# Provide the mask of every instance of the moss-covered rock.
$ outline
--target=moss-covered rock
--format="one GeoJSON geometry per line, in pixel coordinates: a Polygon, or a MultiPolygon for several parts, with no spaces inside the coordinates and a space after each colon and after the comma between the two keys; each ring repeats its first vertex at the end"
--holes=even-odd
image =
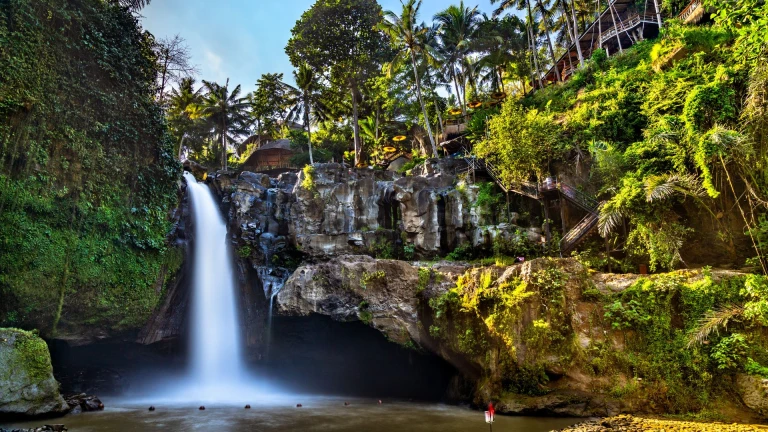
{"type": "Polygon", "coordinates": [[[68,410],[68,406],[59,392],[59,385],[53,376],[50,355],[46,343],[34,333],[16,329],[0,329],[0,416],[39,416],[65,414],[68,410]]]}
{"type": "Polygon", "coordinates": [[[380,330],[392,341],[430,351],[450,362],[475,387],[466,394],[480,407],[493,400],[499,413],[574,416],[611,416],[622,413],[715,415],[726,420],[765,416],[766,399],[768,352],[764,334],[742,320],[732,319],[726,328],[700,335],[702,319],[730,304],[743,304],[762,315],[762,296],[750,292],[768,292],[768,279],[724,270],[690,270],[650,275],[597,274],[574,259],[532,259],[522,264],[474,266],[452,263],[422,264],[357,256],[343,256],[334,261],[303,265],[289,278],[276,300],[278,313],[290,315],[324,314],[343,321],[358,319],[380,330]],[[756,375],[748,380],[733,381],[742,371],[756,375]]]}

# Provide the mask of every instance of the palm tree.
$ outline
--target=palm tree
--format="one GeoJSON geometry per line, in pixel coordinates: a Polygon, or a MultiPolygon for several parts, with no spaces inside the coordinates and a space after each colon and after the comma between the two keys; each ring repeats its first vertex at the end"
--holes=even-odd
{"type": "MultiPolygon", "coordinates": [[[[441,47],[446,67],[454,83],[463,112],[466,116],[466,94],[460,92],[458,82],[459,69],[461,70],[465,80],[469,74],[467,56],[471,49],[479,28],[480,18],[480,13],[476,7],[472,8],[465,7],[462,0],[459,6],[453,5],[435,15],[434,20],[440,25],[440,35],[441,47]],[[462,101],[462,93],[465,99],[462,101]]],[[[462,81],[462,90],[467,81],[462,81]]]]}
{"type": "Polygon", "coordinates": [[[199,123],[196,119],[196,109],[201,100],[200,89],[194,90],[195,79],[191,78],[184,78],[179,85],[179,89],[173,89],[169,97],[169,106],[167,114],[169,127],[173,134],[180,139],[178,153],[179,160],[181,160],[185,141],[189,139],[199,131],[199,123]]]}
{"type": "Polygon", "coordinates": [[[518,60],[521,53],[525,51],[525,41],[523,35],[523,29],[524,25],[520,19],[513,15],[509,15],[500,20],[496,18],[490,19],[486,17],[482,23],[478,47],[480,52],[485,53],[477,60],[477,68],[489,71],[481,80],[490,83],[492,88],[496,91],[503,91],[504,73],[509,65],[518,60]]]}
{"type": "Polygon", "coordinates": [[[326,107],[318,78],[313,69],[305,63],[302,63],[298,70],[293,72],[297,88],[285,85],[292,92],[291,103],[292,107],[288,114],[288,118],[295,119],[301,118],[307,132],[310,164],[314,164],[312,151],[311,136],[311,120],[314,113],[315,120],[327,118],[326,107]]]}
{"type": "Polygon", "coordinates": [[[423,39],[428,30],[425,26],[416,23],[421,5],[421,0],[409,0],[403,5],[400,17],[392,11],[385,11],[383,20],[378,27],[388,35],[398,52],[391,64],[395,64],[403,61],[403,57],[409,56],[413,67],[417,94],[424,118],[425,124],[432,148],[433,157],[438,158],[437,148],[422,95],[421,82],[418,71],[416,54],[429,47],[423,43],[423,39]]]}
{"type": "MultiPolygon", "coordinates": [[[[535,82],[538,81],[539,87],[543,87],[542,74],[538,59],[538,52],[536,39],[534,31],[535,24],[535,20],[531,4],[531,0],[500,0],[500,4],[492,14],[497,17],[509,9],[515,8],[518,10],[526,9],[526,16],[525,23],[527,31],[528,43],[528,47],[530,50],[533,67],[531,72],[535,73],[535,77],[532,76],[531,84],[535,86],[535,82]]],[[[491,0],[491,4],[495,4],[498,0],[491,0]]]]}
{"type": "Polygon", "coordinates": [[[553,64],[553,68],[558,81],[562,82],[562,77],[559,70],[556,66],[557,66],[557,58],[556,58],[551,36],[551,31],[549,25],[548,18],[550,14],[546,7],[544,5],[541,0],[536,0],[536,3],[539,9],[539,13],[540,13],[542,17],[541,26],[541,30],[545,33],[548,45],[550,55],[552,59],[553,64]]]}
{"type": "Polygon", "coordinates": [[[112,3],[116,3],[122,7],[125,7],[133,11],[137,11],[141,9],[150,4],[150,0],[112,0],[112,3]]]}
{"type": "Polygon", "coordinates": [[[247,133],[249,104],[246,98],[240,97],[242,87],[238,84],[230,93],[228,88],[229,78],[224,85],[203,80],[203,85],[206,91],[199,109],[199,117],[207,119],[210,129],[220,142],[221,146],[221,161],[223,170],[227,170],[227,141],[234,141],[236,137],[247,133]]]}

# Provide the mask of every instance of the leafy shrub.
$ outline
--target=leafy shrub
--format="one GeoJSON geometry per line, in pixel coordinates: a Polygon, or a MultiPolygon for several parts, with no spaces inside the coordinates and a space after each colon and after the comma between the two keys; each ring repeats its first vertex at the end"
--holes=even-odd
{"type": "Polygon", "coordinates": [[[745,363],[748,350],[745,336],[739,333],[735,333],[721,339],[719,343],[715,346],[711,354],[710,354],[718,369],[723,370],[736,370],[743,369],[745,363]]]}

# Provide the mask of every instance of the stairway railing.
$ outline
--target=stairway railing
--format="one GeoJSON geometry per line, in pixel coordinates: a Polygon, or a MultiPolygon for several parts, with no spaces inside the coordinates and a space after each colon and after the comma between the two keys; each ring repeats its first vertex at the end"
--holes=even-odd
{"type": "Polygon", "coordinates": [[[564,182],[558,182],[558,187],[563,197],[584,210],[588,212],[593,213],[598,210],[598,203],[596,199],[582,191],[575,188],[564,182]]]}
{"type": "Polygon", "coordinates": [[[561,254],[567,254],[596,227],[600,216],[596,213],[589,213],[575,226],[570,230],[566,234],[561,240],[560,244],[561,254]]]}
{"type": "Polygon", "coordinates": [[[694,0],[677,16],[681,21],[686,22],[690,16],[694,14],[702,5],[701,0],[694,0]]]}
{"type": "MultiPolygon", "coordinates": [[[[591,232],[597,225],[599,218],[599,202],[592,196],[562,181],[545,186],[544,190],[559,190],[559,195],[576,206],[587,212],[585,217],[563,236],[560,242],[561,253],[565,254],[569,252],[591,232]]],[[[504,192],[512,192],[538,200],[542,200],[541,189],[537,183],[523,182],[507,187],[501,182],[499,172],[495,166],[486,160],[473,157],[465,157],[464,159],[467,164],[467,168],[461,169],[461,173],[473,170],[484,170],[504,192]]]]}

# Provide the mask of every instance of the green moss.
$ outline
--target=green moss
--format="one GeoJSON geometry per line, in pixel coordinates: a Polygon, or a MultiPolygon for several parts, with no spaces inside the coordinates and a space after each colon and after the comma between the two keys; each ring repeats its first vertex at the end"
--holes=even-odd
{"type": "Polygon", "coordinates": [[[13,348],[15,352],[10,353],[8,358],[16,360],[8,364],[8,371],[18,373],[18,371],[24,371],[30,382],[36,383],[52,377],[52,370],[50,356],[48,348],[46,344],[35,332],[31,332],[18,329],[12,329],[0,328],[0,339],[4,340],[15,339],[13,348]]]}
{"type": "Polygon", "coordinates": [[[371,324],[373,318],[373,314],[368,310],[369,305],[367,301],[362,301],[358,306],[358,317],[360,321],[367,325],[371,324]]]}
{"type": "Polygon", "coordinates": [[[251,247],[246,245],[241,247],[237,250],[237,253],[240,258],[247,258],[251,255],[252,251],[251,247]]]}
{"type": "Polygon", "coordinates": [[[303,179],[301,183],[301,187],[313,194],[315,198],[319,198],[319,193],[316,186],[315,181],[315,168],[311,165],[306,165],[303,169],[303,179]]]}
{"type": "Polygon", "coordinates": [[[429,284],[431,280],[435,279],[437,283],[437,279],[440,275],[429,268],[420,267],[418,270],[418,280],[416,288],[416,293],[418,294],[422,292],[426,289],[429,284]]]}
{"type": "Polygon", "coordinates": [[[363,272],[360,280],[360,284],[361,288],[366,289],[371,285],[385,280],[387,274],[383,271],[379,270],[378,271],[368,272],[363,272]]]}

